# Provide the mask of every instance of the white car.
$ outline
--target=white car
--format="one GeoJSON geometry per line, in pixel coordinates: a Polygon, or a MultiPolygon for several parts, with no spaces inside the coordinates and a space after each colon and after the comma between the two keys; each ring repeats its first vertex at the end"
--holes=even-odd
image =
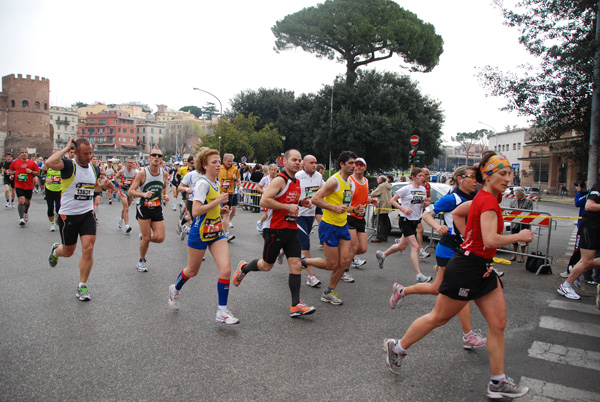
{"type": "MultiPolygon", "coordinates": [[[[429,183],[431,187],[431,205],[435,204],[437,201],[452,190],[452,186],[446,184],[438,183],[429,183]]],[[[399,223],[398,215],[399,217],[399,211],[395,209],[389,213],[389,218],[391,222],[392,230],[399,230],[398,222],[399,223]]],[[[395,195],[398,190],[403,187],[410,184],[409,182],[397,182],[392,184],[392,196],[395,195]]],[[[424,235],[427,236],[431,235],[432,230],[431,226],[430,226],[424,222],[422,222],[424,226],[424,235]]]]}

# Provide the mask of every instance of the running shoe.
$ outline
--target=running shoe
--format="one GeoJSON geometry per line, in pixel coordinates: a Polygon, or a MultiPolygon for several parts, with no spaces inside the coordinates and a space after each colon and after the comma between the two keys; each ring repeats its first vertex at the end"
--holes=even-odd
{"type": "Polygon", "coordinates": [[[176,211],[177,208],[175,204],[173,204],[173,209],[172,207],[173,211],[176,211]]]}
{"type": "Polygon", "coordinates": [[[600,284],[596,286],[596,306],[600,311],[600,284]]]}
{"type": "Polygon", "coordinates": [[[384,350],[386,353],[386,364],[389,371],[394,374],[397,375],[401,374],[400,369],[402,361],[406,356],[406,354],[402,354],[396,353],[394,349],[396,345],[396,339],[389,339],[385,338],[383,345],[384,350]]]}
{"type": "Polygon", "coordinates": [[[126,234],[130,234],[132,230],[132,227],[128,225],[126,225],[126,229],[125,232],[126,234]]]}
{"type": "Polygon", "coordinates": [[[393,288],[393,292],[389,300],[389,304],[391,309],[395,309],[403,300],[405,295],[401,295],[405,287],[398,283],[394,283],[393,288]]]}
{"type": "Polygon", "coordinates": [[[298,317],[302,315],[308,315],[312,314],[317,310],[312,306],[308,306],[301,301],[300,302],[300,303],[295,306],[291,306],[290,309],[290,317],[298,317]]]}
{"type": "Polygon", "coordinates": [[[578,288],[581,288],[581,282],[583,282],[585,280],[583,275],[580,276],[580,277],[574,280],[573,285],[578,288]]]}
{"type": "Polygon", "coordinates": [[[25,224],[26,224],[24,219],[22,217],[19,222],[20,227],[21,226],[25,226],[25,224]]]}
{"type": "Polygon", "coordinates": [[[176,228],[176,232],[178,236],[181,235],[182,231],[182,227],[180,223],[178,221],[176,228]]]}
{"type": "Polygon", "coordinates": [[[562,283],[557,290],[558,293],[570,299],[579,300],[581,297],[576,293],[571,285],[566,282],[562,283]]]}
{"type": "Polygon", "coordinates": [[[10,208],[11,204],[10,201],[7,201],[5,206],[6,208],[10,208]]]}
{"type": "Polygon", "coordinates": [[[49,231],[51,232],[55,232],[56,230],[56,228],[54,224],[50,225],[49,231]]]}
{"type": "Polygon", "coordinates": [[[422,275],[418,277],[417,278],[417,283],[428,283],[433,281],[433,277],[429,276],[422,275]]]}
{"type": "Polygon", "coordinates": [[[118,218],[118,229],[122,229],[123,220],[122,218],[118,218]]]}
{"type": "Polygon", "coordinates": [[[431,254],[427,252],[423,249],[422,248],[419,252],[419,258],[421,259],[425,259],[429,257],[430,257],[431,254]]]}
{"type": "Polygon", "coordinates": [[[262,234],[263,230],[262,229],[262,223],[259,219],[256,223],[257,230],[259,234],[262,234]]]}
{"type": "Polygon", "coordinates": [[[355,256],[351,264],[351,267],[356,268],[358,268],[366,264],[366,260],[363,260],[356,257],[355,256]]]}
{"type": "Polygon", "coordinates": [[[229,234],[227,234],[227,242],[230,242],[235,239],[235,235],[229,234]]]}
{"type": "Polygon", "coordinates": [[[76,299],[77,298],[81,301],[87,301],[91,300],[91,296],[88,289],[86,285],[82,285],[81,287],[78,287],[76,295],[76,299]]]}
{"type": "Polygon", "coordinates": [[[347,272],[344,272],[344,273],[341,278],[342,281],[349,283],[353,283],[355,281],[353,277],[347,272]]]}
{"type": "Polygon", "coordinates": [[[500,277],[504,276],[504,272],[502,271],[500,271],[495,268],[493,268],[493,269],[497,275],[499,277],[500,277]]]}
{"type": "Polygon", "coordinates": [[[143,237],[143,236],[140,232],[138,235],[139,241],[141,241],[143,237]]]}
{"type": "Polygon", "coordinates": [[[313,274],[312,274],[308,276],[306,284],[309,286],[314,287],[318,287],[321,283],[321,281],[313,274]]]}
{"type": "Polygon", "coordinates": [[[279,254],[277,258],[277,261],[280,265],[283,264],[284,258],[284,253],[282,249],[281,251],[280,249],[279,254]]]}
{"type": "Polygon", "coordinates": [[[234,228],[234,224],[233,226],[232,222],[229,222],[228,227],[230,228],[234,228]]]}
{"type": "Polygon", "coordinates": [[[187,226],[185,225],[183,225],[180,235],[180,240],[182,241],[184,240],[187,233],[187,226]]]}
{"type": "Polygon", "coordinates": [[[486,346],[487,339],[483,337],[480,330],[472,330],[470,335],[466,339],[463,335],[463,348],[466,350],[475,349],[480,348],[486,346]]]}
{"type": "Polygon", "coordinates": [[[227,309],[221,312],[218,311],[216,315],[216,321],[221,323],[230,324],[228,325],[235,324],[236,324],[240,322],[240,320],[233,316],[231,312],[227,309]]]}
{"type": "Polygon", "coordinates": [[[108,201],[109,205],[112,205],[112,199],[109,199],[109,203],[108,201]]]}
{"type": "Polygon", "coordinates": [[[26,222],[30,221],[29,220],[28,213],[25,213],[23,216],[23,218],[25,221],[26,222]]]}
{"type": "Polygon", "coordinates": [[[146,265],[146,261],[145,259],[138,261],[137,268],[138,272],[146,272],[148,271],[146,265]]]}
{"type": "Polygon", "coordinates": [[[58,257],[56,256],[55,256],[54,252],[59,245],[59,243],[54,243],[51,248],[51,251],[48,258],[49,264],[51,267],[55,267],[56,266],[58,261],[58,257]]]}
{"type": "Polygon", "coordinates": [[[338,298],[337,294],[334,290],[329,293],[323,292],[320,299],[323,302],[328,302],[334,305],[340,305],[344,302],[339,298],[338,298]]]}
{"type": "Polygon", "coordinates": [[[239,262],[238,267],[238,268],[235,274],[234,273],[233,282],[234,286],[239,286],[246,275],[247,274],[242,271],[242,267],[243,267],[249,263],[243,260],[239,262]]]}
{"type": "Polygon", "coordinates": [[[321,250],[323,250],[323,244],[319,244],[318,248],[321,250]]]}
{"type": "Polygon", "coordinates": [[[560,273],[560,277],[565,278],[565,279],[569,277],[570,275],[570,271],[568,268],[567,271],[560,273]]]}
{"type": "Polygon", "coordinates": [[[384,268],[385,256],[384,252],[379,250],[376,251],[376,256],[380,270],[384,268]]]}
{"type": "Polygon", "coordinates": [[[179,311],[179,299],[180,291],[175,288],[175,284],[171,284],[169,287],[169,302],[168,300],[169,307],[175,311],[179,311]]]}
{"type": "Polygon", "coordinates": [[[511,398],[516,398],[524,396],[529,391],[529,387],[521,387],[515,384],[513,379],[507,377],[496,385],[491,380],[488,385],[488,389],[487,394],[488,398],[492,399],[511,398]]]}

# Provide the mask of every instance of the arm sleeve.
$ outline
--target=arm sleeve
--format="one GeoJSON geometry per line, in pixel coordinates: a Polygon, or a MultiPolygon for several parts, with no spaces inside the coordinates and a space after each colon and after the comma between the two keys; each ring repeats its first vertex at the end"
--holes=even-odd
{"type": "Polygon", "coordinates": [[[206,200],[206,197],[209,191],[209,187],[208,189],[209,184],[206,180],[202,179],[199,179],[194,188],[193,194],[194,198],[193,199],[194,201],[198,201],[204,204],[206,200]]]}

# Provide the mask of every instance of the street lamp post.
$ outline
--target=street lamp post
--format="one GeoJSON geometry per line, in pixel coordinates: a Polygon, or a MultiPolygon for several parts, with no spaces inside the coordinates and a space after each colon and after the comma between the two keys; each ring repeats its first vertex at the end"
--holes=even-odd
{"type": "MultiPolygon", "coordinates": [[[[197,90],[208,94],[212,96],[219,102],[220,108],[219,119],[222,115],[222,104],[219,98],[215,95],[205,90],[198,88],[194,88],[192,89],[197,90]]],[[[219,135],[219,155],[221,152],[221,135],[219,135]]]]}
{"type": "Polygon", "coordinates": [[[488,124],[480,121],[477,123],[485,125],[491,128],[494,132],[494,134],[496,138],[496,142],[495,151],[498,152],[498,134],[495,128],[488,124]]]}

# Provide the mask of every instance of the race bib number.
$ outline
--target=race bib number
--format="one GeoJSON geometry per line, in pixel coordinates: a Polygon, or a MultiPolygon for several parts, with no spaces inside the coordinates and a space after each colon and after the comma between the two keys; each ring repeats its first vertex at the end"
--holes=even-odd
{"type": "Polygon", "coordinates": [[[415,195],[415,197],[414,195],[411,201],[411,204],[422,204],[424,202],[424,198],[423,196],[419,196],[415,195]]]}
{"type": "Polygon", "coordinates": [[[26,173],[21,173],[17,174],[17,180],[22,182],[26,182],[28,178],[28,174],[26,173]]]}
{"type": "Polygon", "coordinates": [[[305,198],[307,198],[309,199],[313,197],[319,189],[319,187],[318,186],[315,186],[311,187],[307,187],[305,190],[305,198]]]}
{"type": "Polygon", "coordinates": [[[233,184],[233,180],[231,179],[223,179],[222,182],[221,186],[223,189],[227,189],[231,188],[233,184]]]}
{"type": "Polygon", "coordinates": [[[51,183],[54,184],[60,184],[61,182],[61,177],[59,176],[52,176],[50,180],[51,183]]]}
{"type": "Polygon", "coordinates": [[[343,193],[343,198],[342,203],[348,205],[351,203],[352,198],[352,194],[351,190],[344,190],[343,193]]]}
{"type": "Polygon", "coordinates": [[[157,207],[161,205],[161,203],[160,199],[156,198],[150,200],[146,200],[144,203],[144,206],[148,208],[153,208],[157,207]]]}
{"type": "Polygon", "coordinates": [[[107,175],[107,179],[109,180],[113,180],[113,175],[107,175]]]}
{"type": "Polygon", "coordinates": [[[220,217],[214,219],[205,219],[203,226],[203,229],[201,235],[202,239],[206,241],[216,239],[223,235],[223,230],[222,221],[220,217]]]}
{"type": "Polygon", "coordinates": [[[132,183],[133,183],[133,179],[129,178],[125,179],[124,180],[122,183],[122,187],[124,190],[129,189],[132,183]]]}
{"type": "Polygon", "coordinates": [[[95,184],[93,183],[77,183],[76,185],[74,199],[77,200],[92,200],[94,195],[94,190],[95,184]]]}

